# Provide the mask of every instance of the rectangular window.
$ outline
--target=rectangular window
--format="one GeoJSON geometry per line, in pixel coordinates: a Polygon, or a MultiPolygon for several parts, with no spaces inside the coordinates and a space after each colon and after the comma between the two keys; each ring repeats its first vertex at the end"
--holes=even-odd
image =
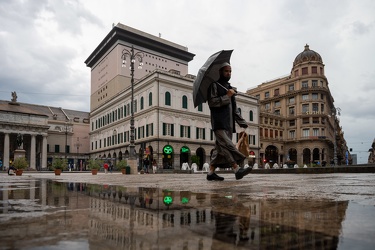
{"type": "Polygon", "coordinates": [[[303,129],[302,132],[302,137],[304,137],[305,138],[310,136],[309,131],[309,129],[303,129]]]}
{"type": "Polygon", "coordinates": [[[302,107],[302,114],[308,114],[309,110],[309,104],[303,104],[302,107]]]}
{"type": "Polygon", "coordinates": [[[295,115],[295,107],[289,107],[289,114],[291,115],[295,115]]]}
{"type": "Polygon", "coordinates": [[[316,80],[312,80],[312,87],[318,87],[318,81],[316,80]]]}
{"type": "Polygon", "coordinates": [[[270,110],[270,103],[266,103],[265,106],[265,110],[270,110]]]}
{"type": "Polygon", "coordinates": [[[321,104],[321,110],[320,110],[323,115],[324,112],[324,104],[321,104]]]}
{"type": "Polygon", "coordinates": [[[312,93],[312,100],[318,100],[318,93],[312,93]]]}
{"type": "Polygon", "coordinates": [[[269,92],[265,92],[265,98],[269,98],[269,92]]]}
{"type": "Polygon", "coordinates": [[[314,103],[313,102],[312,107],[313,114],[315,114],[319,112],[319,104],[318,103],[314,103]]]}
{"type": "Polygon", "coordinates": [[[290,91],[294,91],[294,84],[290,84],[288,87],[289,92],[290,91]]]}
{"type": "Polygon", "coordinates": [[[307,75],[308,73],[308,67],[304,67],[303,69],[302,67],[302,75],[307,75]]]}
{"type": "Polygon", "coordinates": [[[186,126],[180,125],[180,137],[183,138],[190,138],[190,126],[186,126]]]}
{"type": "Polygon", "coordinates": [[[319,136],[319,129],[317,128],[313,128],[313,136],[319,136]]]}
{"type": "Polygon", "coordinates": [[[60,146],[59,145],[55,145],[55,151],[53,152],[58,153],[60,152],[60,146]]]}
{"type": "Polygon", "coordinates": [[[196,131],[196,139],[201,139],[205,140],[205,128],[197,128],[196,131]]]}
{"type": "Polygon", "coordinates": [[[292,138],[290,139],[295,138],[295,130],[291,130],[290,132],[289,130],[289,138],[292,138]]]}
{"type": "Polygon", "coordinates": [[[280,101],[275,101],[275,107],[280,107],[280,101]]]}
{"type": "Polygon", "coordinates": [[[276,115],[280,115],[280,110],[275,110],[274,113],[276,115]]]}
{"type": "Polygon", "coordinates": [[[309,99],[309,94],[303,94],[302,97],[303,102],[304,101],[308,101],[309,99]]]}
{"type": "Polygon", "coordinates": [[[310,118],[309,117],[305,117],[304,119],[303,117],[302,123],[305,124],[309,124],[310,122],[310,118]]]}
{"type": "Polygon", "coordinates": [[[153,136],[153,123],[149,124],[147,124],[146,127],[146,137],[153,136]]]}
{"type": "Polygon", "coordinates": [[[299,72],[300,71],[296,70],[294,72],[295,77],[298,77],[299,76],[299,72]]]}
{"type": "Polygon", "coordinates": [[[166,136],[166,135],[170,136],[174,136],[174,124],[163,123],[163,135],[166,136]]]}
{"type": "Polygon", "coordinates": [[[275,89],[274,92],[274,96],[279,96],[279,89],[275,89]]]}
{"type": "Polygon", "coordinates": [[[289,104],[294,104],[295,102],[295,97],[290,97],[289,100],[289,104]]]}
{"type": "Polygon", "coordinates": [[[317,71],[317,67],[316,66],[312,66],[312,74],[317,74],[318,72],[317,71]]]}
{"type": "Polygon", "coordinates": [[[301,87],[302,85],[302,89],[304,89],[308,88],[308,81],[303,81],[301,87]]]}
{"type": "Polygon", "coordinates": [[[290,128],[291,127],[295,126],[295,120],[290,120],[289,123],[290,128]]]}
{"type": "Polygon", "coordinates": [[[313,124],[319,124],[320,123],[319,119],[320,121],[319,117],[313,117],[313,124]]]}

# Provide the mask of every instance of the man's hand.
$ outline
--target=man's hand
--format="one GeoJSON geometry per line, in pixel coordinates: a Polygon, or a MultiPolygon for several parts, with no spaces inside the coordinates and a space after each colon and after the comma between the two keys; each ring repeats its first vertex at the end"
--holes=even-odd
{"type": "Polygon", "coordinates": [[[242,128],[247,128],[249,126],[247,124],[243,124],[239,126],[242,128]]]}
{"type": "Polygon", "coordinates": [[[227,95],[230,97],[236,94],[236,91],[234,89],[230,89],[227,91],[227,95]]]}

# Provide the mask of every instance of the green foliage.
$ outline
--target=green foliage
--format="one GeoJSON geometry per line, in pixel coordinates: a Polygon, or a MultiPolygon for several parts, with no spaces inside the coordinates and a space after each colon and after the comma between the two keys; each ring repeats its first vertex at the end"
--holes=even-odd
{"type": "Polygon", "coordinates": [[[54,158],[52,162],[52,168],[53,170],[58,169],[63,169],[67,167],[67,161],[66,159],[58,158],[54,158]]]}
{"type": "Polygon", "coordinates": [[[88,164],[88,168],[92,170],[93,169],[97,169],[99,170],[102,166],[103,163],[102,160],[94,159],[90,159],[88,164]]]}
{"type": "Polygon", "coordinates": [[[25,157],[18,157],[20,158],[16,158],[13,163],[13,166],[17,169],[26,169],[28,167],[28,163],[25,157]]]}
{"type": "Polygon", "coordinates": [[[196,163],[198,166],[200,163],[200,157],[196,155],[192,155],[191,158],[192,163],[196,163]]]}
{"type": "Polygon", "coordinates": [[[128,165],[126,160],[122,160],[118,162],[117,161],[116,167],[120,169],[125,169],[128,165]]]}

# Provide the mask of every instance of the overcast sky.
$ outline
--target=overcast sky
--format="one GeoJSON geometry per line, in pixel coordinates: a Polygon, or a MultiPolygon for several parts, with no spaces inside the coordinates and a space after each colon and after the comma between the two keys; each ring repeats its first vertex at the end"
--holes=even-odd
{"type": "Polygon", "coordinates": [[[264,82],[290,74],[295,57],[304,49],[305,44],[309,44],[311,50],[318,52],[322,57],[331,92],[335,101],[335,106],[341,109],[340,119],[348,145],[357,154],[359,163],[367,163],[368,151],[375,136],[375,1],[371,0],[264,0],[260,1],[246,0],[231,1],[217,0],[106,0],[0,0],[0,100],[10,100],[12,90],[17,92],[19,102],[31,103],[84,111],[89,111],[90,69],[83,63],[109,32],[114,24],[121,23],[156,36],[160,33],[162,38],[188,47],[189,51],[197,56],[189,64],[189,73],[195,75],[210,55],[222,49],[234,49],[231,60],[233,69],[231,83],[243,92],[264,82]]]}

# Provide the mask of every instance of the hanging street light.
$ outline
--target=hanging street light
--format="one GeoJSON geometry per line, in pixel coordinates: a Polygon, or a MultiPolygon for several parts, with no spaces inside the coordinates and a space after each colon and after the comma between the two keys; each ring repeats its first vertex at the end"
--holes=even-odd
{"type": "Polygon", "coordinates": [[[126,67],[126,61],[128,57],[130,60],[130,64],[131,86],[131,110],[130,131],[130,146],[129,144],[130,150],[129,159],[131,160],[135,160],[135,133],[134,128],[135,130],[134,123],[134,64],[136,60],[139,62],[138,69],[142,69],[143,63],[143,59],[144,55],[143,52],[139,52],[135,53],[134,51],[134,47],[132,46],[130,51],[126,49],[123,49],[121,59],[122,57],[122,67],[126,67]]]}

